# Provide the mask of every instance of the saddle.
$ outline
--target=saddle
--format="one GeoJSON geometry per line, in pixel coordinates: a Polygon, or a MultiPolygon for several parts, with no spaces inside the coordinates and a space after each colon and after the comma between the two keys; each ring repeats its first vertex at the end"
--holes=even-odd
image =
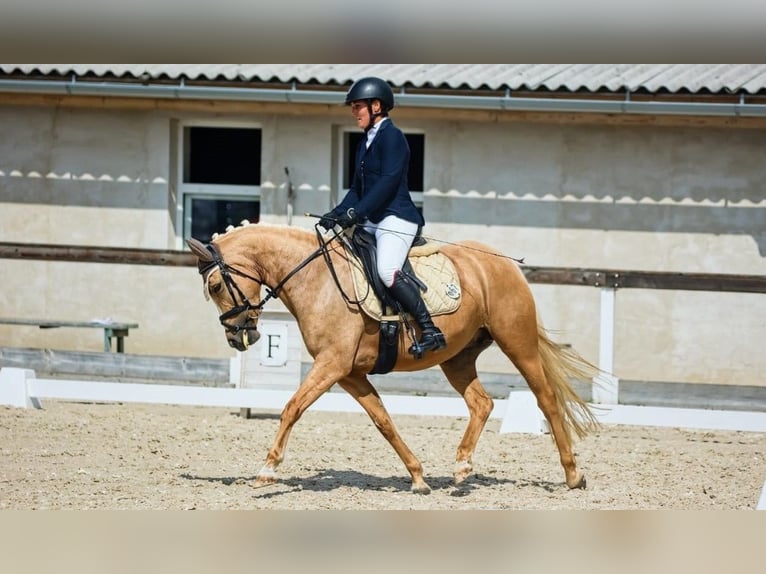
{"type": "MultiPolygon", "coordinates": [[[[406,314],[398,302],[390,294],[378,275],[375,237],[357,225],[350,239],[345,245],[350,254],[349,261],[357,302],[364,313],[379,322],[380,328],[378,359],[369,374],[384,374],[392,369],[397,360],[400,325],[404,323],[413,339],[414,335],[406,314]]],[[[459,279],[451,260],[441,253],[436,245],[428,242],[418,235],[400,272],[407,274],[420,289],[425,304],[432,316],[451,313],[459,309],[461,294],[459,279]]]]}

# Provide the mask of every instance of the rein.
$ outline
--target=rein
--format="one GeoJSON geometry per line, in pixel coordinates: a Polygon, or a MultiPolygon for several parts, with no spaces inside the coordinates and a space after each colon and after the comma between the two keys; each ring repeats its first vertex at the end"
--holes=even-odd
{"type": "MultiPolygon", "coordinates": [[[[342,297],[348,304],[357,305],[361,304],[365,300],[366,296],[361,299],[352,299],[344,290],[337,275],[335,268],[326,245],[335,239],[341,238],[340,239],[345,240],[343,234],[334,231],[334,235],[327,242],[323,241],[323,237],[318,225],[315,228],[319,243],[325,248],[322,253],[324,259],[332,278],[342,297]]],[[[369,292],[370,287],[369,283],[367,287],[369,292]]]]}
{"type": "Polygon", "coordinates": [[[200,267],[199,272],[203,277],[215,267],[219,269],[225,286],[235,306],[219,316],[220,323],[230,332],[235,334],[243,330],[257,330],[256,324],[248,325],[252,318],[248,318],[243,325],[236,325],[226,322],[231,318],[247,311],[254,310],[258,311],[255,322],[262,311],[264,306],[270,299],[277,298],[285,283],[312,261],[321,255],[327,252],[327,243],[322,242],[319,248],[313,252],[290,272],[273,288],[265,284],[262,280],[231,266],[224,262],[220,254],[212,243],[205,244],[213,259],[210,263],[200,267]],[[266,295],[256,304],[251,303],[247,297],[233,279],[232,274],[243,277],[266,287],[266,295]],[[235,293],[239,296],[240,304],[236,304],[238,300],[235,293]]]}
{"type": "MultiPolygon", "coordinates": [[[[453,246],[459,248],[478,252],[493,256],[511,260],[519,264],[525,264],[525,258],[517,258],[492,251],[489,251],[466,245],[456,242],[452,242],[423,235],[422,237],[428,241],[453,246]]],[[[391,229],[387,229],[383,227],[378,227],[379,230],[384,231],[389,231],[397,234],[416,238],[419,234],[419,232],[414,234],[391,229]]],[[[304,215],[308,217],[320,218],[323,216],[307,212],[304,215]]],[[[319,234],[318,228],[317,233],[319,234]]]]}

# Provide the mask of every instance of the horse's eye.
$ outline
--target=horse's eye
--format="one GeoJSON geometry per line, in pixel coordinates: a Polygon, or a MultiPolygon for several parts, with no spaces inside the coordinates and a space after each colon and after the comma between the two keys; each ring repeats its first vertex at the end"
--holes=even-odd
{"type": "Polygon", "coordinates": [[[216,283],[211,283],[209,287],[211,293],[213,294],[217,294],[221,291],[223,286],[221,282],[214,282],[216,283]]]}

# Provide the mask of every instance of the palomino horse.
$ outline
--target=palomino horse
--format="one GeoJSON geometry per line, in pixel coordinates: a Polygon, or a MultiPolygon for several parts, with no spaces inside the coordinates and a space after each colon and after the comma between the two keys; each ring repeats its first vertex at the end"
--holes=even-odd
{"type": "MultiPolygon", "coordinates": [[[[197,258],[207,294],[218,307],[229,345],[242,352],[259,337],[257,323],[265,301],[277,296],[297,321],[305,346],[315,362],[281,413],[279,428],[264,464],[255,478],[254,487],[277,482],[276,470],[283,459],[290,431],[305,411],[336,383],[353,396],[396,452],[411,475],[413,493],[430,493],[420,461],[405,443],[367,375],[373,369],[379,349],[379,324],[342,295],[354,292],[345,250],[335,238],[328,241],[304,229],[251,223],[215,237],[208,245],[192,238],[187,242],[197,258]],[[261,299],[262,286],[267,294],[261,299]]],[[[406,352],[411,342],[401,333],[395,371],[414,371],[439,365],[455,390],[464,398],[470,417],[457,451],[454,483],[460,484],[472,473],[472,456],[480,435],[493,408],[493,401],[477,377],[476,358],[494,341],[525,378],[550,426],[569,488],[585,488],[585,477],[577,468],[572,448],[572,430],[581,438],[598,425],[587,404],[569,387],[569,377],[589,381],[594,367],[569,348],[551,341],[537,319],[536,307],[529,285],[517,264],[478,242],[444,245],[441,250],[455,264],[462,290],[462,303],[455,312],[433,318],[446,337],[447,347],[416,360],[406,352]]]]}

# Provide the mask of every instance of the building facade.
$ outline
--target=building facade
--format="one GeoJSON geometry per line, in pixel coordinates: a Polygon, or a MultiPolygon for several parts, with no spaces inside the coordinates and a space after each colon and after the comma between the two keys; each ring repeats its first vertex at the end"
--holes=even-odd
{"type": "MultiPolygon", "coordinates": [[[[549,70],[481,65],[449,71],[449,66],[211,65],[0,65],[0,242],[183,250],[185,237],[204,238],[244,219],[312,228],[316,220],[303,214],[325,212],[343,195],[357,134],[342,98],[354,78],[373,72],[391,82],[398,99],[391,118],[406,132],[413,154],[409,183],[427,221],[423,235],[445,242],[476,239],[534,266],[764,275],[766,266],[766,65],[713,66],[618,66],[611,69],[564,65],[549,70]]],[[[139,323],[126,342],[128,352],[151,355],[231,357],[213,306],[204,299],[196,269],[0,259],[0,317],[108,318],[139,323]]],[[[632,380],[764,385],[766,304],[763,294],[624,289],[617,294],[615,375],[632,380]]],[[[594,362],[598,360],[599,290],[588,287],[533,285],[543,324],[594,362]]],[[[102,343],[93,333],[0,325],[0,346],[99,351],[102,343]]],[[[494,373],[514,373],[511,363],[490,348],[480,360],[481,370],[494,373]]]]}

